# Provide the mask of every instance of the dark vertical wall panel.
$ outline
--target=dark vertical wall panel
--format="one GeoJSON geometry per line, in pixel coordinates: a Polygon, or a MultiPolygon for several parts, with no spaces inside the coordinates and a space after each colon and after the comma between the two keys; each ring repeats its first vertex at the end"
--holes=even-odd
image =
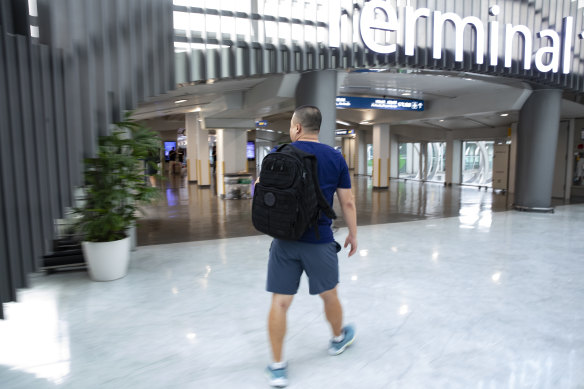
{"type": "Polygon", "coordinates": [[[40,193],[38,171],[36,167],[36,162],[38,158],[34,144],[36,140],[34,128],[34,106],[32,102],[32,96],[31,71],[29,57],[29,46],[24,35],[16,35],[18,79],[21,125],[19,130],[22,134],[22,147],[23,153],[14,161],[20,175],[16,180],[23,181],[24,191],[18,193],[25,203],[28,219],[21,221],[27,234],[22,243],[29,245],[31,256],[23,259],[23,269],[27,274],[36,269],[36,262],[42,252],[42,234],[40,214],[40,193]]]}
{"type": "Polygon", "coordinates": [[[41,253],[45,253],[51,251],[52,229],[52,222],[56,215],[51,212],[50,195],[46,195],[53,192],[49,190],[51,183],[48,178],[50,173],[48,169],[47,161],[48,159],[46,146],[47,140],[47,132],[44,127],[44,103],[43,99],[44,93],[44,85],[42,81],[41,70],[41,47],[37,45],[32,45],[30,50],[31,81],[34,86],[32,96],[33,117],[34,123],[32,129],[33,133],[33,137],[36,141],[31,143],[30,147],[35,156],[35,163],[34,167],[36,175],[38,190],[37,189],[38,212],[40,220],[38,225],[41,235],[41,253]]]}
{"type": "Polygon", "coordinates": [[[59,194],[60,192],[58,173],[58,165],[56,152],[57,148],[56,143],[55,116],[55,111],[53,95],[53,74],[50,48],[46,46],[40,46],[40,62],[41,80],[42,102],[43,100],[42,125],[40,131],[44,133],[45,137],[45,143],[40,145],[45,151],[47,174],[48,187],[44,187],[48,189],[47,198],[50,203],[51,219],[59,218],[62,208],[59,194]]]}
{"type": "Polygon", "coordinates": [[[7,86],[6,91],[8,97],[10,114],[9,119],[9,132],[11,136],[8,142],[11,161],[8,171],[8,183],[7,188],[11,188],[12,193],[8,203],[16,209],[16,217],[12,221],[12,226],[17,232],[18,254],[17,258],[11,258],[12,266],[11,270],[14,282],[17,287],[25,286],[26,274],[29,259],[33,255],[30,244],[26,241],[30,234],[29,223],[29,213],[25,180],[26,170],[24,160],[25,153],[24,142],[24,137],[21,118],[20,93],[18,82],[18,69],[16,45],[16,38],[13,34],[4,38],[5,45],[7,86]]]}
{"type": "Polygon", "coordinates": [[[38,42],[30,37],[28,0],[7,0],[0,2],[0,199],[0,317],[4,317],[1,303],[16,300],[16,290],[27,285],[28,274],[38,268],[38,259],[52,249],[54,219],[63,217],[65,210],[73,204],[73,191],[82,181],[83,157],[94,154],[97,135],[109,133],[109,124],[120,118],[125,110],[131,110],[152,93],[160,94],[174,88],[174,60],[172,20],[172,0],[37,0],[39,32],[38,42]]]}
{"type": "MultiPolygon", "coordinates": [[[[20,256],[18,245],[18,233],[13,222],[17,217],[16,210],[14,204],[16,200],[13,184],[11,136],[9,99],[6,68],[8,59],[5,48],[5,40],[6,36],[0,24],[0,119],[0,166],[0,284],[0,318],[3,318],[2,302],[15,300],[15,280],[16,274],[13,268],[13,261],[20,256]]],[[[4,3],[1,3],[0,7],[6,7],[4,3]]]]}
{"type": "Polygon", "coordinates": [[[67,108],[64,93],[65,88],[64,81],[64,72],[62,50],[54,49],[52,57],[52,80],[53,104],[52,104],[54,119],[54,126],[55,130],[54,135],[57,173],[59,188],[58,196],[59,202],[59,207],[61,211],[71,204],[72,199],[71,192],[72,185],[69,176],[69,172],[67,166],[68,161],[67,150],[68,152],[66,133],[66,121],[65,116],[67,108]]]}

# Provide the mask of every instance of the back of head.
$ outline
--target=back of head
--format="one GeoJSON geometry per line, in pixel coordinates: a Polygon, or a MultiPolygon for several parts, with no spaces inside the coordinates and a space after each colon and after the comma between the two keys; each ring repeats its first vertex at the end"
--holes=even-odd
{"type": "Polygon", "coordinates": [[[317,133],[319,132],[322,120],[322,115],[319,109],[314,106],[305,105],[299,107],[295,110],[293,115],[295,122],[300,123],[305,131],[310,132],[317,133]]]}

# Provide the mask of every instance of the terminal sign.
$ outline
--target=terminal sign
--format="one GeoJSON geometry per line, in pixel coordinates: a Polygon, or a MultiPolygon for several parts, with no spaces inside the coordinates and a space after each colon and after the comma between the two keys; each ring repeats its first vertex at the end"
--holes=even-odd
{"type": "Polygon", "coordinates": [[[388,99],[371,98],[365,97],[341,96],[337,96],[336,101],[336,107],[339,108],[368,109],[400,110],[413,111],[424,111],[424,100],[410,100],[388,99]]]}

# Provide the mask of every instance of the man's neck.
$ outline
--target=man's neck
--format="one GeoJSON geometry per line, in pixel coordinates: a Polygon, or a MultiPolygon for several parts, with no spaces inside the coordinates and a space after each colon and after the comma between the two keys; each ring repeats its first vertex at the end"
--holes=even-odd
{"type": "Polygon", "coordinates": [[[317,143],[319,142],[318,135],[303,135],[296,139],[296,141],[317,142],[317,143]]]}

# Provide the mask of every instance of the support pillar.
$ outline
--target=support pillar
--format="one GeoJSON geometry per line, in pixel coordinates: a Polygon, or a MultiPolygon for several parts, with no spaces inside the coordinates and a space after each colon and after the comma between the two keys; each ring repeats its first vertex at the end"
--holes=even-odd
{"type": "Polygon", "coordinates": [[[534,90],[521,109],[517,138],[517,157],[515,195],[514,207],[519,210],[530,211],[552,211],[551,202],[556,151],[559,128],[561,99],[562,91],[555,89],[534,90]]]}
{"type": "Polygon", "coordinates": [[[187,156],[188,178],[189,182],[197,182],[200,187],[210,187],[211,183],[211,176],[209,160],[208,132],[203,128],[201,118],[199,113],[186,113],[186,120],[187,146],[187,156]]]}
{"type": "Polygon", "coordinates": [[[458,139],[454,139],[452,133],[448,132],[447,136],[445,170],[445,185],[449,185],[449,186],[453,184],[457,185],[461,183],[462,155],[462,141],[458,139]]]}
{"type": "Polygon", "coordinates": [[[389,157],[390,161],[389,166],[389,177],[395,179],[399,179],[399,140],[397,135],[390,133],[390,144],[389,157]]]}
{"type": "Polygon", "coordinates": [[[198,183],[197,166],[197,159],[198,155],[197,151],[197,130],[198,132],[197,123],[198,119],[196,114],[192,113],[186,113],[185,116],[185,125],[187,140],[187,177],[189,182],[194,183],[198,183]]]}
{"type": "Polygon", "coordinates": [[[356,147],[357,153],[355,170],[354,174],[359,175],[367,175],[367,148],[366,135],[364,131],[358,130],[356,138],[356,147]]]}
{"type": "Polygon", "coordinates": [[[327,70],[311,71],[302,73],[296,89],[295,98],[296,96],[296,106],[309,105],[315,106],[319,108],[322,114],[322,122],[319,137],[319,141],[334,148],[335,140],[336,120],[337,71],[329,69],[327,70]]]}
{"type": "Polygon", "coordinates": [[[217,129],[216,133],[217,159],[216,169],[217,187],[218,196],[225,195],[224,178],[225,174],[248,172],[248,167],[246,153],[247,135],[247,131],[240,129],[217,129]]]}
{"type": "Polygon", "coordinates": [[[357,151],[355,146],[356,144],[356,138],[346,137],[342,139],[342,152],[346,162],[349,169],[354,171],[356,163],[355,163],[357,155],[356,156],[357,151]]]}
{"type": "Polygon", "coordinates": [[[388,182],[390,163],[389,159],[390,143],[390,128],[389,124],[377,124],[373,126],[373,188],[388,188],[388,182]]]}

